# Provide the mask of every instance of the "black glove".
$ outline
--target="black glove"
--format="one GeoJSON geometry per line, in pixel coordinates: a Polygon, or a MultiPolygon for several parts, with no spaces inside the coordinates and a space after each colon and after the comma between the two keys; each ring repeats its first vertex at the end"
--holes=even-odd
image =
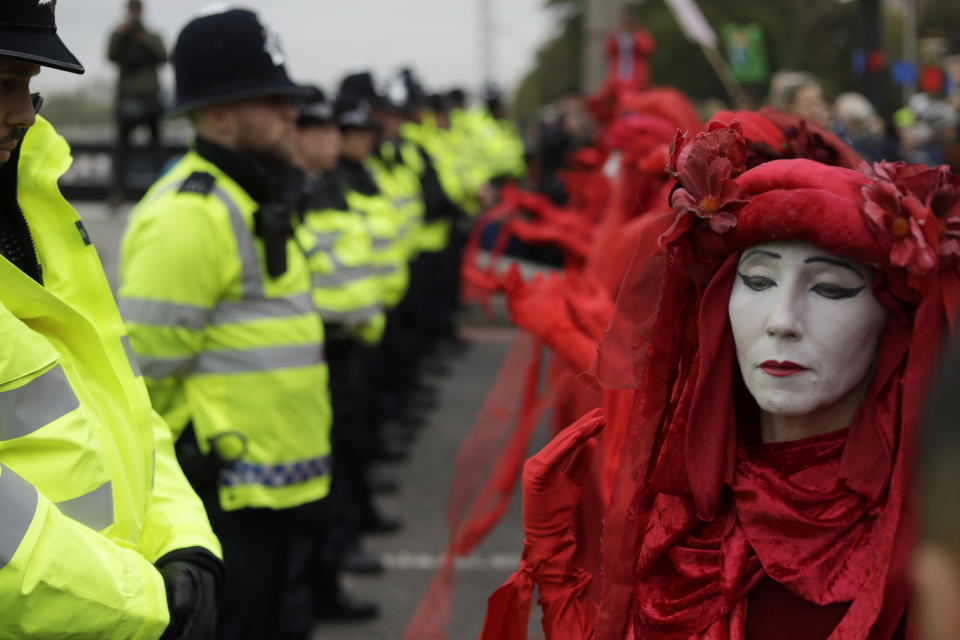
{"type": "Polygon", "coordinates": [[[164,581],[170,615],[170,623],[160,640],[215,640],[217,614],[216,594],[219,575],[222,571],[222,565],[207,552],[199,553],[192,550],[182,550],[165,555],[157,564],[164,581]]]}

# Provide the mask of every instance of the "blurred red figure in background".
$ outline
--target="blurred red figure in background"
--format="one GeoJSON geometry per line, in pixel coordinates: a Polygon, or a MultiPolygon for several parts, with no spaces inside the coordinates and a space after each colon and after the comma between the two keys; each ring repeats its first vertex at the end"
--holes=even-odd
{"type": "Polygon", "coordinates": [[[619,29],[609,34],[606,40],[604,49],[608,59],[607,77],[605,83],[609,87],[637,90],[647,89],[650,85],[650,73],[647,60],[655,51],[655,40],[649,31],[637,24],[629,12],[624,12],[619,29]]]}

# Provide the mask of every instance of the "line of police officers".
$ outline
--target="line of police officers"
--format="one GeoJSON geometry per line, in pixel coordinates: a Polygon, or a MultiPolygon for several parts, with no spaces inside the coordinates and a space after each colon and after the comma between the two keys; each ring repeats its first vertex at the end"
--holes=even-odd
{"type": "Polygon", "coordinates": [[[251,11],[222,9],[199,16],[182,29],[173,51],[177,114],[187,114],[197,134],[188,152],[162,175],[132,212],[123,240],[117,307],[82,222],[56,187],[71,161],[67,144],[41,116],[28,84],[42,66],[82,73],[82,66],[56,35],[53,1],[3,0],[0,11],[0,333],[0,638],[304,638],[318,616],[375,616],[376,606],[352,600],[339,589],[337,574],[346,558],[360,571],[379,568],[356,543],[360,533],[398,527],[373,507],[370,461],[398,456],[432,397],[416,379],[427,355],[457,350],[453,313],[457,301],[458,247],[469,215],[478,211],[498,179],[523,173],[522,146],[509,125],[482,110],[451,109],[425,94],[410,72],[401,73],[380,95],[368,73],[346,77],[335,100],[289,80],[277,39],[251,11]]]}

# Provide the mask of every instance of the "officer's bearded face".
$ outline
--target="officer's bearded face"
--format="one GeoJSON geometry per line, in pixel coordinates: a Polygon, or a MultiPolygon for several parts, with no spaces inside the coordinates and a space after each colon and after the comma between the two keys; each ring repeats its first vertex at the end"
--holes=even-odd
{"type": "Polygon", "coordinates": [[[8,58],[0,57],[0,165],[5,164],[19,143],[26,129],[35,122],[35,112],[31,98],[29,85],[32,78],[39,73],[40,69],[38,65],[8,58]]]}
{"type": "Polygon", "coordinates": [[[298,157],[306,170],[315,173],[327,171],[335,166],[341,149],[342,137],[338,126],[333,123],[312,125],[300,128],[297,132],[298,157]]]}
{"type": "Polygon", "coordinates": [[[365,162],[371,156],[376,140],[376,136],[371,129],[349,128],[343,134],[340,154],[345,157],[359,163],[365,162]]]}
{"type": "Polygon", "coordinates": [[[268,96],[239,101],[230,105],[230,111],[233,122],[234,145],[238,150],[263,160],[288,163],[293,160],[295,149],[295,127],[297,112],[288,98],[280,96],[268,96]]]}

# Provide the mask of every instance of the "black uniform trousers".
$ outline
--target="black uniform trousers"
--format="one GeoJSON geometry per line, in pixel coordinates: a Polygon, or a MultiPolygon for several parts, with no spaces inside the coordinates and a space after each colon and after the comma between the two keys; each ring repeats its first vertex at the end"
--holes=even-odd
{"type": "Polygon", "coordinates": [[[294,538],[294,521],[295,509],[278,510],[254,508],[225,511],[221,508],[215,488],[208,488],[200,494],[212,526],[222,545],[226,572],[224,587],[219,596],[217,636],[219,640],[243,640],[255,638],[269,640],[279,639],[280,613],[288,582],[288,557],[294,538]]]}
{"type": "Polygon", "coordinates": [[[376,440],[371,421],[373,416],[370,408],[369,349],[334,325],[326,329],[325,352],[330,372],[330,389],[333,418],[331,437],[333,480],[328,508],[329,525],[326,542],[327,551],[335,555],[353,538],[358,535],[363,521],[373,512],[372,498],[367,477],[367,473],[376,440]]]}
{"type": "Polygon", "coordinates": [[[310,513],[320,501],[288,509],[250,508],[226,511],[221,506],[218,493],[218,475],[222,464],[213,456],[200,453],[192,426],[188,425],[176,443],[177,458],[186,476],[203,503],[212,527],[222,546],[226,578],[218,597],[217,640],[245,640],[249,638],[276,640],[286,637],[281,633],[281,612],[286,613],[285,609],[291,586],[303,578],[291,572],[291,555],[299,542],[303,546],[296,524],[305,517],[301,513],[310,513]]]}

